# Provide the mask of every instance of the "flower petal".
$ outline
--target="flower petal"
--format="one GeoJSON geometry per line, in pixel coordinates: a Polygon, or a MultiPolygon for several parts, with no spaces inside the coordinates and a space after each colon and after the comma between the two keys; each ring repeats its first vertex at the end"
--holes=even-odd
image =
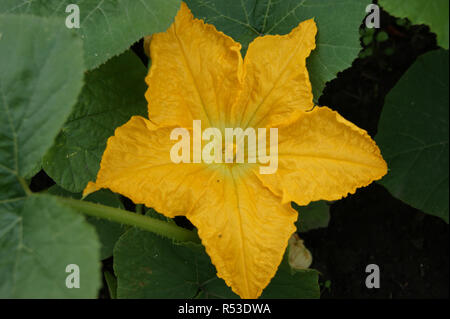
{"type": "Polygon", "coordinates": [[[114,136],[108,139],[106,150],[103,155],[95,186],[99,188],[108,188],[115,192],[128,197],[136,204],[144,204],[169,217],[173,217],[177,215],[185,215],[206,190],[209,181],[217,173],[206,165],[201,163],[182,163],[176,164],[171,161],[170,154],[171,147],[178,141],[170,141],[171,128],[158,128],[149,121],[139,116],[134,116],[124,125],[116,129],[114,136]]]}
{"type": "Polygon", "coordinates": [[[276,173],[271,175],[258,175],[262,182],[276,194],[282,197],[282,203],[293,201],[300,205],[307,205],[310,201],[323,200],[336,200],[355,192],[357,188],[366,186],[375,180],[379,179],[387,173],[387,166],[376,144],[367,133],[342,117],[336,112],[326,107],[316,107],[312,112],[301,112],[299,118],[290,124],[278,128],[278,169],[276,173]]]}
{"type": "Polygon", "coordinates": [[[136,203],[142,203],[157,210],[167,216],[186,215],[198,229],[199,235],[220,277],[239,295],[244,298],[257,298],[275,274],[283,256],[289,238],[295,230],[294,224],[298,214],[288,205],[280,205],[280,199],[264,187],[251,170],[251,164],[204,164],[186,163],[174,164],[170,158],[170,150],[175,142],[169,139],[171,127],[159,128],[144,118],[136,116],[116,130],[114,136],[108,139],[107,146],[102,158],[101,167],[95,184],[88,184],[87,191],[99,188],[108,188],[115,192],[127,196],[136,203]]]}
{"type": "Polygon", "coordinates": [[[257,298],[275,274],[284,254],[289,238],[295,230],[294,222],[297,218],[297,213],[288,205],[280,205],[280,198],[272,194],[268,189],[264,187],[254,174],[246,169],[242,169],[240,165],[222,165],[222,179],[217,175],[215,180],[210,184],[208,193],[196,205],[187,217],[198,229],[199,236],[217,270],[217,275],[225,280],[232,290],[242,298],[257,298]]]}
{"type": "Polygon", "coordinates": [[[145,96],[148,102],[150,120],[160,126],[171,126],[192,127],[192,120],[201,120],[204,127],[222,127],[231,106],[235,101],[241,88],[242,66],[242,58],[240,53],[241,45],[221,32],[218,32],[214,26],[194,18],[186,4],[182,2],[181,7],[172,25],[166,32],[153,35],[150,49],[152,64],[150,71],[146,79],[148,89],[145,96]]]}
{"type": "Polygon", "coordinates": [[[103,187],[99,187],[95,182],[89,181],[87,185],[86,186],[83,191],[82,196],[84,198],[93,193],[96,192],[102,188],[103,187]]]}
{"type": "Polygon", "coordinates": [[[244,60],[245,77],[244,82],[244,89],[237,104],[233,108],[233,114],[238,121],[233,125],[243,127],[258,127],[275,126],[292,117],[292,113],[297,110],[309,110],[314,108],[312,90],[306,65],[306,59],[315,47],[315,37],[317,30],[314,20],[308,20],[301,23],[288,34],[283,36],[275,35],[269,35],[257,38],[250,44],[244,60]]]}

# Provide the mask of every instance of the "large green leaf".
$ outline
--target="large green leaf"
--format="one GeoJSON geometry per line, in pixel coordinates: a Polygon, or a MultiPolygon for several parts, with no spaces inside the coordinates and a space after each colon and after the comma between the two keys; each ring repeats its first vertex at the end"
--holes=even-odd
{"type": "Polygon", "coordinates": [[[379,4],[387,11],[391,14],[395,16],[408,18],[413,24],[426,24],[430,26],[431,31],[437,33],[437,40],[439,45],[447,49],[449,48],[449,0],[410,0],[406,1],[392,0],[379,0],[379,4]]]}
{"type": "Polygon", "coordinates": [[[0,298],[95,298],[101,285],[99,254],[100,247],[93,227],[87,224],[81,215],[62,205],[56,199],[48,195],[32,195],[27,198],[0,204],[0,298]],[[66,277],[71,274],[66,272],[66,266],[75,263],[80,269],[80,288],[67,288],[66,283],[66,277]]]}
{"type": "Polygon", "coordinates": [[[267,34],[287,34],[302,21],[314,18],[318,26],[318,34],[316,39],[317,47],[312,53],[307,62],[310,78],[312,83],[315,100],[319,98],[326,82],[334,78],[338,72],[349,67],[360,51],[359,32],[359,27],[366,13],[364,8],[372,1],[364,0],[286,0],[282,1],[260,0],[225,1],[221,0],[188,0],[187,3],[193,12],[195,16],[215,25],[219,30],[232,37],[243,45],[243,52],[247,50],[248,45],[255,37],[267,34]]]}
{"type": "Polygon", "coordinates": [[[72,4],[78,4],[80,12],[80,29],[75,29],[80,35],[84,43],[86,65],[88,69],[93,69],[114,56],[123,52],[132,44],[145,35],[163,31],[170,25],[180,5],[180,0],[100,0],[36,0],[32,1],[22,0],[1,0],[0,5],[0,12],[29,13],[44,16],[60,17],[59,22],[60,29],[65,29],[65,19],[70,14],[65,12],[67,5],[72,4]]]}
{"type": "Polygon", "coordinates": [[[44,158],[43,166],[48,175],[52,177],[57,184],[72,192],[81,192],[89,181],[95,181],[100,165],[101,157],[106,146],[107,139],[114,134],[115,129],[129,120],[132,115],[146,115],[147,108],[144,96],[146,88],[144,79],[146,74],[146,69],[134,53],[128,51],[123,54],[110,60],[99,68],[88,73],[86,77],[86,84],[72,113],[58,136],[54,145],[44,158]]]}
{"type": "Polygon", "coordinates": [[[75,34],[64,28],[55,20],[30,16],[0,15],[0,201],[0,298],[95,298],[100,284],[99,244],[95,231],[79,214],[63,206],[53,197],[46,195],[31,195],[24,178],[31,176],[41,162],[42,157],[52,144],[55,137],[68,116],[81,88],[83,73],[82,42],[75,34]],[[80,288],[67,288],[66,283],[66,267],[71,264],[79,265],[80,272],[80,288]]]}
{"type": "MultiPolygon", "coordinates": [[[[117,298],[238,298],[226,285],[223,280],[217,277],[215,269],[203,247],[194,245],[178,245],[156,235],[133,228],[123,235],[116,245],[114,252],[114,267],[118,281],[117,298]]],[[[287,264],[282,264],[276,276],[262,294],[265,298],[315,298],[319,296],[317,272],[313,271],[306,271],[292,274],[287,264]]]]}
{"type": "Polygon", "coordinates": [[[430,52],[418,58],[388,95],[382,113],[376,139],[384,157],[388,163],[389,173],[380,181],[395,196],[414,207],[442,218],[448,222],[449,206],[449,175],[448,171],[449,153],[449,58],[448,50],[439,50],[430,52]]]}
{"type": "MultiPolygon", "coordinates": [[[[83,69],[82,44],[74,33],[65,28],[61,28],[58,21],[29,16],[1,15],[0,22],[0,174],[2,178],[1,184],[11,182],[3,179],[13,175],[28,177],[34,172],[42,157],[53,142],[55,137],[70,113],[82,86],[83,69]]],[[[13,194],[1,185],[0,187],[7,192],[0,195],[0,200],[13,194]]]]}
{"type": "Polygon", "coordinates": [[[202,248],[195,246],[184,246],[176,245],[168,240],[148,232],[132,229],[123,235],[117,243],[114,249],[114,267],[118,282],[117,298],[194,298],[203,286],[202,296],[207,297],[220,297],[225,298],[236,297],[221,279],[213,279],[221,284],[211,283],[211,279],[216,277],[214,268],[211,264],[208,257],[202,248]],[[215,284],[213,291],[209,291],[207,283],[215,284]],[[217,289],[221,290],[225,295],[214,295],[217,289]]]}
{"type": "MultiPolygon", "coordinates": [[[[87,216],[86,220],[95,227],[97,233],[101,244],[100,258],[103,260],[112,256],[114,246],[117,241],[124,232],[125,230],[124,225],[104,219],[96,218],[97,217],[87,216]]],[[[124,208],[122,203],[118,195],[106,189],[102,189],[87,196],[84,200],[117,208],[124,208]]],[[[82,195],[81,193],[71,193],[57,185],[54,185],[46,191],[50,194],[65,197],[69,197],[77,199],[81,199],[82,195]]]]}

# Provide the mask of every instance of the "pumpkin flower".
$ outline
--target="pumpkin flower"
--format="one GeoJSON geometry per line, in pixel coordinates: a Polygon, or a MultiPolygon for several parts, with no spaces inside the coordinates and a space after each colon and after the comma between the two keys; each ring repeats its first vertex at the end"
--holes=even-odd
{"type": "Polygon", "coordinates": [[[220,277],[242,298],[258,298],[276,273],[290,238],[296,229],[297,212],[290,205],[292,200],[302,206],[316,200],[339,200],[387,174],[387,167],[378,147],[368,134],[327,107],[315,107],[305,59],[315,47],[316,24],[313,20],[303,21],[287,35],[267,35],[256,38],[249,46],[244,60],[240,53],[241,45],[209,24],[195,18],[183,2],[174,22],[166,32],[154,34],[150,42],[151,68],[146,78],[149,119],[135,115],[108,139],[95,184],[91,183],[86,187],[86,193],[102,187],[131,198],[135,204],[144,204],[171,218],[180,215],[186,216],[198,229],[198,234],[220,277]],[[203,128],[217,128],[222,132],[227,128],[278,128],[278,148],[277,152],[278,168],[274,174],[262,174],[259,169],[262,163],[172,162],[170,150],[177,141],[169,139],[173,128],[185,128],[192,133],[194,120],[200,120],[203,128]]]}

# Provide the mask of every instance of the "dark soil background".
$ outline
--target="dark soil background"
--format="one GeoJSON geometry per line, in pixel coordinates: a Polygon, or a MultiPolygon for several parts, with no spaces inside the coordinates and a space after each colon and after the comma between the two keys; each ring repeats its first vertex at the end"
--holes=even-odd
{"type": "MultiPolygon", "coordinates": [[[[439,218],[428,215],[407,205],[394,197],[380,185],[374,183],[368,187],[358,190],[355,194],[332,204],[330,208],[330,222],[328,227],[314,230],[300,234],[314,258],[311,268],[321,271],[320,282],[322,289],[321,298],[449,298],[449,226],[439,218]],[[366,276],[365,269],[368,264],[377,264],[380,268],[380,289],[368,289],[365,285],[366,276]]],[[[419,55],[437,48],[435,35],[425,26],[412,26],[382,11],[381,28],[374,32],[371,44],[363,43],[363,53],[350,68],[340,73],[336,79],[328,83],[318,105],[325,105],[336,110],[347,119],[369,132],[373,138],[376,134],[379,119],[386,95],[419,55]],[[379,32],[387,32],[388,40],[376,41],[379,32]]],[[[45,189],[55,183],[42,171],[32,179],[31,190],[38,191],[45,189]]],[[[147,66],[148,60],[142,49],[142,39],[132,47],[147,66]]],[[[104,262],[104,269],[112,270],[112,258],[104,262]]],[[[189,221],[177,218],[176,223],[189,227],[189,221]]],[[[109,298],[106,286],[100,293],[100,298],[109,298]]],[[[125,201],[126,207],[133,205],[130,201],[125,201]]]]}

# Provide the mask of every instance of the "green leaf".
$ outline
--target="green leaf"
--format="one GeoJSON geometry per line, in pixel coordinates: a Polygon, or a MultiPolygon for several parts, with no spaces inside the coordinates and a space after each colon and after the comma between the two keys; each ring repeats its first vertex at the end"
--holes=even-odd
{"type": "Polygon", "coordinates": [[[329,205],[324,201],[311,202],[308,206],[299,206],[295,203],[292,203],[293,208],[297,210],[299,214],[298,219],[296,223],[298,232],[306,232],[312,229],[322,228],[326,228],[328,225],[330,217],[329,212],[329,205]]]}
{"type": "MultiPolygon", "coordinates": [[[[82,38],[85,51],[84,56],[87,68],[92,69],[97,67],[114,56],[123,52],[143,36],[166,30],[171,23],[180,5],[180,0],[106,0],[45,0],[23,1],[19,5],[17,0],[1,0],[0,5],[0,13],[8,12],[17,13],[28,13],[43,16],[59,17],[59,29],[66,29],[65,21],[70,13],[66,13],[66,7],[70,4],[78,4],[80,13],[80,28],[75,29],[82,38]]],[[[67,47],[67,53],[71,52],[67,47]]]]}
{"type": "Polygon", "coordinates": [[[0,15],[0,133],[0,298],[95,298],[100,284],[99,244],[94,229],[78,214],[69,208],[63,206],[53,197],[46,195],[31,195],[24,178],[32,175],[40,165],[42,157],[52,144],[55,137],[68,116],[82,86],[83,69],[82,42],[76,35],[65,28],[61,28],[57,20],[30,16],[0,15]],[[66,285],[66,266],[74,263],[80,267],[80,288],[69,289],[66,285]]]}
{"type": "Polygon", "coordinates": [[[110,272],[109,271],[105,271],[104,273],[104,277],[108,287],[108,289],[110,296],[111,299],[117,299],[117,280],[114,275],[110,272]]]}
{"type": "Polygon", "coordinates": [[[390,0],[380,0],[379,3],[384,9],[392,15],[403,18],[406,17],[414,24],[424,24],[429,25],[431,31],[437,34],[437,40],[439,45],[447,49],[449,48],[449,0],[410,0],[406,1],[390,0]]]}
{"type": "MultiPolygon", "coordinates": [[[[0,161],[0,203],[6,202],[18,198],[22,198],[26,196],[25,190],[21,185],[18,178],[15,174],[15,172],[10,170],[9,168],[5,166],[0,161]]],[[[0,140],[0,143],[4,142],[0,140]]]]}
{"type": "Polygon", "coordinates": [[[134,115],[141,115],[146,116],[147,106],[144,95],[146,88],[144,80],[146,73],[146,68],[134,53],[129,51],[111,60],[99,68],[88,73],[86,77],[86,84],[72,113],[59,134],[54,145],[46,155],[43,161],[43,166],[48,175],[60,186],[72,192],[81,192],[89,181],[95,181],[100,165],[101,157],[106,146],[107,139],[114,134],[115,128],[124,124],[134,115]]]}
{"type": "Polygon", "coordinates": [[[364,7],[372,1],[364,0],[286,0],[282,1],[258,0],[225,1],[221,0],[188,0],[186,2],[196,17],[203,19],[208,23],[214,24],[219,30],[232,37],[243,45],[243,52],[246,52],[249,43],[258,36],[269,34],[287,34],[302,21],[314,18],[318,27],[318,34],[316,40],[317,47],[307,60],[307,64],[316,102],[321,94],[326,82],[336,77],[337,73],[349,67],[360,51],[359,32],[359,27],[366,13],[364,7]]]}
{"type": "Polygon", "coordinates": [[[81,40],[72,32],[65,28],[61,28],[58,21],[30,16],[0,15],[0,170],[2,195],[0,199],[18,195],[17,190],[8,190],[7,185],[13,186],[13,176],[31,177],[35,171],[45,153],[52,144],[58,132],[70,113],[82,86],[83,69],[82,46],[81,40]]]}
{"type": "MultiPolygon", "coordinates": [[[[118,283],[117,298],[193,298],[199,293],[200,287],[215,277],[215,271],[203,249],[195,246],[185,246],[175,245],[170,241],[154,234],[136,229],[131,229],[122,236],[117,243],[114,250],[114,268],[118,283]]],[[[227,299],[233,295],[229,289],[225,289],[227,299]]],[[[205,297],[210,296],[210,292],[205,290],[205,297]]],[[[216,281],[222,281],[222,289],[225,284],[220,278],[216,281]]]]}
{"type": "Polygon", "coordinates": [[[381,31],[376,35],[376,38],[377,42],[384,42],[388,40],[389,38],[389,36],[387,32],[381,31]]]}
{"type": "Polygon", "coordinates": [[[388,95],[381,116],[376,140],[389,167],[389,173],[381,180],[381,184],[385,186],[392,194],[410,205],[427,213],[441,217],[448,223],[449,215],[449,175],[448,171],[449,153],[449,90],[449,55],[447,50],[440,50],[430,52],[418,58],[388,95]]]}
{"type": "MultiPolygon", "coordinates": [[[[113,253],[113,249],[116,242],[125,231],[125,227],[118,223],[90,216],[86,216],[86,220],[95,227],[97,233],[101,244],[101,249],[100,256],[101,260],[111,257],[113,253]]],[[[118,195],[106,189],[102,189],[86,197],[85,200],[88,201],[105,205],[118,208],[124,208],[122,203],[118,195]]],[[[81,199],[82,195],[81,193],[71,193],[56,185],[54,185],[47,190],[49,194],[65,197],[69,197],[77,199],[81,199]]]]}
{"type": "MultiPolygon", "coordinates": [[[[114,250],[114,267],[118,282],[117,298],[238,298],[226,285],[223,280],[216,276],[216,271],[203,247],[198,245],[190,244],[177,245],[168,240],[148,232],[132,228],[119,239],[114,250]]],[[[319,289],[317,281],[317,271],[307,271],[294,274],[290,272],[289,266],[283,265],[275,277],[263,293],[263,297],[272,298],[313,298],[319,296],[319,289]]]]}
{"type": "Polygon", "coordinates": [[[47,195],[32,195],[23,199],[0,204],[0,298],[95,298],[101,285],[99,254],[99,244],[93,227],[87,224],[81,215],[62,205],[54,197],[47,195]],[[66,267],[71,264],[79,265],[80,275],[80,288],[67,288],[65,278],[71,274],[66,272],[66,267]]]}
{"type": "Polygon", "coordinates": [[[312,269],[292,271],[285,257],[279,267],[277,273],[268,286],[263,292],[261,296],[262,299],[315,299],[320,297],[320,290],[318,282],[318,272],[312,269]]]}

